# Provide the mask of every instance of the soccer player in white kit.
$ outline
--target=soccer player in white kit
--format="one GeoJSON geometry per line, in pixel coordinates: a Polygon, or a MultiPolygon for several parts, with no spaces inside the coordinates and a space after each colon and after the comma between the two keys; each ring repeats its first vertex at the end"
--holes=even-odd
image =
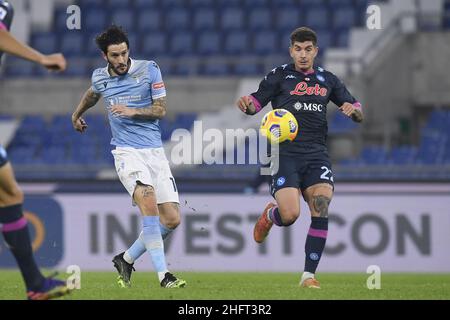
{"type": "Polygon", "coordinates": [[[96,42],[108,64],[108,66],[94,70],[92,77],[92,86],[87,90],[72,116],[72,122],[75,129],[80,132],[84,132],[88,126],[81,114],[97,103],[101,96],[103,96],[108,115],[112,133],[111,143],[115,148],[112,152],[114,157],[116,170],[120,180],[140,210],[143,220],[143,229],[135,243],[127,250],[115,256],[113,262],[119,274],[118,282],[121,287],[131,286],[130,280],[134,261],[147,251],[150,255],[154,267],[157,272],[161,288],[177,288],[186,286],[185,281],[176,277],[168,271],[165,257],[163,240],[180,224],[179,201],[177,188],[162,146],[159,122],[166,114],[166,92],[159,67],[154,61],[134,60],[129,57],[129,43],[126,33],[120,28],[113,25],[96,37],[96,42]]]}

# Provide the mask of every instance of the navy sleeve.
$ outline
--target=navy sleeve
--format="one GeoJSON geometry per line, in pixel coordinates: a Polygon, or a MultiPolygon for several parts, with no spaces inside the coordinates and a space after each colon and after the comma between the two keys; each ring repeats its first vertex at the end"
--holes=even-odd
{"type": "Polygon", "coordinates": [[[12,6],[8,2],[2,1],[0,0],[0,29],[4,29],[9,30],[11,26],[12,21],[14,12],[12,6]]]}
{"type": "Polygon", "coordinates": [[[257,91],[251,94],[260,104],[261,109],[268,104],[280,91],[280,71],[277,69],[273,69],[260,83],[257,91]]]}
{"type": "Polygon", "coordinates": [[[339,107],[340,107],[346,102],[353,104],[357,102],[357,101],[350,93],[344,84],[340,79],[333,75],[333,80],[334,82],[330,96],[330,100],[334,103],[339,107]]]}

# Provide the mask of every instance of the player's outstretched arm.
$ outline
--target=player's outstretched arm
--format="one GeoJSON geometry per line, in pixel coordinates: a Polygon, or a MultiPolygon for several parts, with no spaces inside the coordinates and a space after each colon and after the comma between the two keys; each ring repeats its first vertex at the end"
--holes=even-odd
{"type": "Polygon", "coordinates": [[[50,70],[60,71],[64,71],[66,68],[66,60],[62,54],[57,54],[45,55],[27,45],[22,43],[15,38],[11,33],[6,30],[0,30],[0,51],[2,51],[22,58],[40,64],[50,70]]]}
{"type": "Polygon", "coordinates": [[[347,102],[346,102],[339,108],[341,112],[342,112],[349,117],[355,122],[362,122],[363,120],[363,114],[360,108],[358,108],[352,104],[347,102]]]}
{"type": "Polygon", "coordinates": [[[94,92],[90,87],[84,94],[79,104],[76,109],[72,115],[72,123],[75,130],[81,132],[81,133],[85,131],[87,127],[85,120],[81,118],[82,114],[97,103],[101,96],[101,94],[94,92]]]}
{"type": "Polygon", "coordinates": [[[253,115],[256,114],[256,108],[250,96],[242,96],[244,97],[240,97],[236,104],[239,109],[243,112],[249,115],[253,115]]]}
{"type": "Polygon", "coordinates": [[[167,104],[166,97],[162,97],[154,100],[152,105],[150,107],[138,108],[131,108],[124,105],[112,105],[111,110],[112,114],[118,116],[122,116],[145,120],[153,120],[162,119],[166,114],[167,104]]]}

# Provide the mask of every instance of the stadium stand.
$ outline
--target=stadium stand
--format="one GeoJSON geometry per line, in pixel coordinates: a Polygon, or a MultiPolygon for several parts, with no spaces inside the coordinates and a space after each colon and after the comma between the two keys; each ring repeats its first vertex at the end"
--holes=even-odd
{"type": "MultiPolygon", "coordinates": [[[[250,66],[243,68],[235,68],[233,61],[243,54],[269,57],[284,55],[287,49],[289,33],[296,27],[305,24],[318,30],[320,37],[321,56],[328,47],[343,47],[348,43],[349,31],[352,27],[361,25],[365,13],[364,0],[338,2],[331,0],[326,1],[288,0],[223,1],[219,0],[164,1],[160,2],[139,0],[117,1],[97,0],[99,1],[79,0],[78,4],[83,12],[83,28],[79,31],[67,30],[66,25],[67,14],[64,7],[56,7],[53,14],[54,24],[50,31],[32,31],[31,43],[44,52],[62,51],[66,56],[74,58],[83,65],[92,65],[92,61],[100,54],[93,43],[93,39],[97,33],[113,22],[124,27],[135,41],[129,41],[135,45],[132,52],[134,57],[168,60],[167,75],[186,75],[197,74],[214,76],[221,75],[260,75],[260,69],[257,62],[246,62],[250,66]],[[176,64],[180,56],[201,60],[205,55],[212,61],[226,59],[220,67],[204,67],[200,62],[187,70],[179,70],[176,64]]],[[[5,74],[12,77],[31,76],[41,77],[45,74],[30,67],[19,73],[8,67],[5,74]]],[[[83,68],[75,72],[69,72],[70,76],[90,76],[90,69],[83,68]]]]}
{"type": "MultiPolygon", "coordinates": [[[[319,36],[320,61],[328,50],[347,48],[351,41],[351,30],[363,26],[368,1],[364,0],[185,0],[78,0],[83,13],[83,28],[79,31],[68,30],[65,26],[67,15],[64,7],[56,7],[53,13],[53,23],[49,31],[40,29],[32,30],[29,43],[43,52],[63,51],[69,59],[69,69],[62,75],[54,76],[26,61],[10,58],[3,72],[6,78],[17,79],[62,77],[68,79],[77,78],[88,79],[93,69],[104,64],[93,40],[96,34],[113,22],[122,25],[129,31],[132,54],[135,58],[155,59],[163,69],[164,77],[243,77],[247,76],[259,78],[280,61],[285,61],[289,34],[296,26],[307,25],[315,28],[319,36]]],[[[18,178],[31,180],[74,179],[87,179],[97,176],[100,171],[113,168],[113,160],[108,148],[110,136],[109,126],[103,115],[89,114],[87,118],[91,135],[80,135],[72,130],[69,113],[45,117],[28,115],[23,117],[13,139],[8,146],[8,152],[17,169],[18,178]],[[44,169],[35,171],[36,165],[44,169]]],[[[418,133],[418,137],[408,143],[364,143],[355,156],[337,162],[336,178],[345,180],[446,179],[450,178],[446,173],[437,173],[440,166],[450,166],[450,112],[442,108],[433,110],[418,133]]],[[[256,176],[258,164],[224,166],[203,164],[186,170],[176,170],[177,178],[188,182],[198,178],[210,181],[229,179],[229,185],[223,188],[231,188],[233,184],[256,176]]],[[[163,141],[168,142],[173,131],[178,128],[190,129],[195,120],[205,118],[203,113],[189,112],[189,107],[160,122],[163,141]]],[[[339,112],[333,112],[328,125],[330,137],[342,135],[355,135],[360,129],[339,112]]],[[[450,29],[450,0],[443,2],[442,29],[450,29]]],[[[223,121],[234,121],[225,114],[223,121]]]]}

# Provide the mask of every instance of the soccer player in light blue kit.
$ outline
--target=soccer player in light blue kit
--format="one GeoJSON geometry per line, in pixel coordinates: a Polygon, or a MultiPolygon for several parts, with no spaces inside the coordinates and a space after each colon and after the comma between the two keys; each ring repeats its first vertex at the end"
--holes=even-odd
{"type": "Polygon", "coordinates": [[[166,92],[159,67],[154,61],[134,60],[129,57],[129,42],[126,34],[120,27],[112,26],[96,37],[96,43],[103,53],[103,57],[109,64],[105,67],[94,70],[92,77],[92,85],[86,92],[72,116],[72,122],[75,129],[80,132],[84,132],[88,125],[81,116],[87,110],[95,105],[102,95],[108,112],[112,135],[111,144],[115,146],[113,153],[117,173],[122,183],[131,196],[134,203],[138,206],[143,217],[143,228],[139,237],[130,248],[114,257],[113,262],[119,274],[118,282],[121,287],[131,286],[130,280],[134,261],[147,251],[157,272],[161,288],[177,288],[186,286],[186,281],[177,278],[168,271],[165,259],[163,240],[177,227],[180,221],[178,191],[162,146],[159,122],[166,114],[166,92]]]}

